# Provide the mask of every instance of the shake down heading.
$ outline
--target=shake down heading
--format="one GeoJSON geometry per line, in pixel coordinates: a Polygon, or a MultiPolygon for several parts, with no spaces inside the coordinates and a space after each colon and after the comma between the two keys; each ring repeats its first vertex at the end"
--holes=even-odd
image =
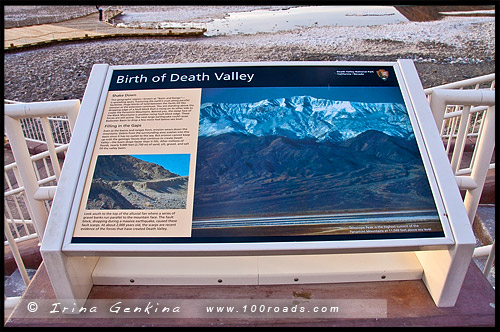
{"type": "Polygon", "coordinates": [[[129,75],[118,75],[116,78],[116,84],[125,84],[136,83],[138,84],[151,82],[155,83],[170,82],[200,82],[213,80],[220,81],[238,81],[250,83],[253,79],[255,74],[243,73],[236,71],[230,72],[222,72],[218,73],[216,72],[209,74],[204,72],[200,73],[187,75],[183,74],[171,73],[170,74],[164,73],[160,75],[149,77],[143,74],[133,76],[129,75]]]}

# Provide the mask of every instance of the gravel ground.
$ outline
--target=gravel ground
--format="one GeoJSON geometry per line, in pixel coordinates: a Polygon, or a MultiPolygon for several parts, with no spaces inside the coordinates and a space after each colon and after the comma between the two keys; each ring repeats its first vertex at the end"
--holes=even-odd
{"type": "Polygon", "coordinates": [[[250,11],[257,10],[280,10],[289,8],[294,6],[121,6],[120,8],[123,10],[124,14],[121,18],[119,16],[116,20],[117,23],[123,21],[131,21],[126,19],[127,14],[129,14],[136,19],[141,18],[143,20],[137,20],[136,23],[151,22],[155,20],[155,16],[159,17],[159,23],[166,18],[166,20],[172,22],[189,22],[206,23],[216,19],[222,19],[229,13],[250,11]],[[163,14],[168,12],[168,15],[163,14]]]}
{"type": "MultiPolygon", "coordinates": [[[[140,18],[142,14],[144,21],[150,22],[153,16],[157,15],[174,22],[191,22],[204,23],[216,19],[224,18],[228,13],[248,11],[260,9],[280,10],[288,8],[293,6],[115,6],[112,7],[122,9],[125,17],[128,14],[134,17],[140,18]]],[[[54,6],[4,6],[4,27],[7,28],[58,22],[86,15],[97,12],[96,6],[54,6]]],[[[122,21],[119,17],[115,20],[118,23],[122,21]]],[[[104,10],[109,6],[101,6],[104,10]]]]}
{"type": "MultiPolygon", "coordinates": [[[[437,21],[425,22],[407,22],[367,27],[344,27],[340,26],[304,28],[283,32],[230,36],[186,38],[127,38],[85,42],[68,43],[35,49],[4,54],[4,98],[25,102],[82,98],[92,66],[97,63],[106,63],[112,65],[140,64],[269,61],[329,61],[346,60],[393,61],[399,58],[413,59],[424,87],[428,87],[495,72],[495,22],[493,17],[447,17],[437,21]]],[[[226,7],[211,7],[208,11],[201,7],[180,7],[170,11],[172,20],[205,20],[209,18],[219,18],[232,8],[226,7]]]]}

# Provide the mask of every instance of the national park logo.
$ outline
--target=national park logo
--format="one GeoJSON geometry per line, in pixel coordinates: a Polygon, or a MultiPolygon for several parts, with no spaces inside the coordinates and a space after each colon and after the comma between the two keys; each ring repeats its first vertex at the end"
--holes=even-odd
{"type": "Polygon", "coordinates": [[[380,69],[376,71],[377,74],[381,79],[385,81],[387,80],[389,76],[389,72],[383,69],[380,69]]]}

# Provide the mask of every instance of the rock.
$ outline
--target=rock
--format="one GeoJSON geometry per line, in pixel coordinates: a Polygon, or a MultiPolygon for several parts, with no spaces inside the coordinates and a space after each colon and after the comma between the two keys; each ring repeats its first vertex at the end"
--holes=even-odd
{"type": "MultiPolygon", "coordinates": [[[[4,276],[4,295],[7,297],[12,297],[21,296],[24,291],[26,287],[19,270],[17,270],[10,276],[4,276]]],[[[37,270],[31,269],[27,269],[27,272],[30,279],[33,277],[37,270]]]]}

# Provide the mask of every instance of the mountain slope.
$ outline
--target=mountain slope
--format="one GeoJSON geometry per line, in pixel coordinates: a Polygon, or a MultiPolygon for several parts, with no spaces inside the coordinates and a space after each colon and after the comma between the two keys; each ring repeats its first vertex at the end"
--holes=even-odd
{"type": "Polygon", "coordinates": [[[195,201],[194,218],[199,219],[235,216],[281,214],[322,213],[343,210],[377,210],[433,208],[433,200],[415,141],[397,137],[393,137],[377,131],[368,131],[340,144],[316,141],[312,139],[296,139],[279,136],[255,136],[233,133],[209,137],[200,137],[198,143],[197,171],[195,185],[195,201]]]}
{"type": "Polygon", "coordinates": [[[341,146],[349,149],[353,153],[364,153],[382,160],[402,163],[413,162],[419,158],[419,151],[415,140],[403,140],[400,138],[383,134],[375,130],[367,130],[357,136],[342,143],[341,146]]]}
{"type": "Polygon", "coordinates": [[[97,165],[94,172],[94,179],[100,179],[113,181],[114,180],[135,180],[133,181],[161,179],[173,177],[178,177],[179,175],[171,172],[159,165],[147,162],[131,156],[125,155],[109,155],[98,157],[97,165]]]}
{"type": "Polygon", "coordinates": [[[180,176],[167,170],[161,166],[150,162],[146,162],[134,157],[123,155],[104,156],[100,155],[97,161],[87,203],[87,209],[182,209],[186,207],[188,176],[180,176]]]}

